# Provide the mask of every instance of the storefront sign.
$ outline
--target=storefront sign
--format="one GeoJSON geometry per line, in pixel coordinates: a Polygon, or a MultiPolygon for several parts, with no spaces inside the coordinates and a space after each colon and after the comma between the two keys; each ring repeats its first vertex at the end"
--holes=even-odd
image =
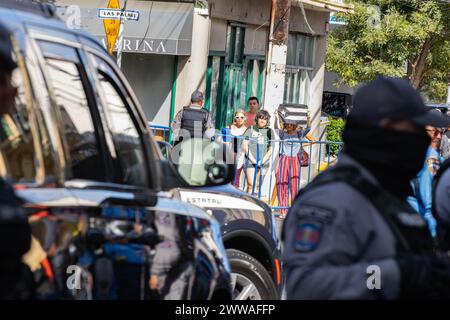
{"type": "MultiPolygon", "coordinates": [[[[168,54],[172,52],[176,51],[176,45],[177,45],[175,40],[159,39],[147,39],[133,38],[125,37],[123,40],[123,48],[122,46],[124,52],[152,53],[163,54],[168,54]]],[[[107,47],[105,38],[101,36],[100,40],[102,44],[105,48],[107,47]]],[[[114,50],[117,50],[119,44],[117,41],[114,50]]]]}
{"type": "MultiPolygon", "coordinates": [[[[159,54],[168,55],[181,55],[186,56],[191,55],[194,8],[193,3],[156,1],[128,0],[123,15],[124,19],[123,28],[123,51],[133,53],[159,54]]],[[[120,26],[120,20],[122,12],[123,1],[115,0],[55,0],[58,15],[65,21],[70,21],[71,17],[66,8],[74,5],[78,6],[80,18],[79,28],[87,31],[96,37],[106,48],[108,43],[116,49],[118,45],[117,36],[120,26]]]]}

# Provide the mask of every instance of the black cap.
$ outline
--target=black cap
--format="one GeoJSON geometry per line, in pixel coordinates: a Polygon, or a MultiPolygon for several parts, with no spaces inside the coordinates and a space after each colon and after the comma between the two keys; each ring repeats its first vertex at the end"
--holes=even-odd
{"type": "Polygon", "coordinates": [[[198,90],[197,90],[193,92],[191,96],[191,102],[199,102],[204,100],[204,96],[202,92],[198,90]]]}
{"type": "Polygon", "coordinates": [[[13,49],[10,32],[8,30],[4,25],[0,23],[0,69],[3,69],[4,71],[11,72],[17,67],[17,65],[13,57],[13,49]]]}
{"type": "Polygon", "coordinates": [[[378,125],[383,118],[387,118],[396,121],[400,121],[409,120],[418,125],[423,126],[428,125],[436,127],[446,127],[450,126],[450,120],[446,115],[430,112],[425,106],[420,94],[410,85],[409,81],[403,79],[395,78],[377,77],[375,80],[360,88],[355,95],[354,100],[354,106],[349,115],[349,120],[366,125],[378,125]]]}

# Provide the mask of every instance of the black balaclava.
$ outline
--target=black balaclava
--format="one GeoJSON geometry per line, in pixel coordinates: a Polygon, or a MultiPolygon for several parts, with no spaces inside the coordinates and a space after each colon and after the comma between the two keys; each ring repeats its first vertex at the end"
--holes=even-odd
{"type": "Polygon", "coordinates": [[[349,118],[343,133],[344,148],[344,152],[349,155],[360,163],[374,175],[382,187],[383,187],[403,200],[412,193],[410,182],[423,167],[426,155],[427,149],[430,143],[430,138],[423,129],[423,133],[406,132],[380,128],[381,127],[363,125],[349,118]]]}

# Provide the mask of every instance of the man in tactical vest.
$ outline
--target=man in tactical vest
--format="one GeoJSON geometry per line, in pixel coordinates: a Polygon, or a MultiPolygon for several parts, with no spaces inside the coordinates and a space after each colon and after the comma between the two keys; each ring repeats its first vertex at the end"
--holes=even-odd
{"type": "MultiPolygon", "coordinates": [[[[22,256],[29,250],[31,242],[31,232],[25,210],[21,206],[21,200],[14,193],[13,189],[5,180],[0,177],[0,300],[9,299],[28,299],[33,298],[33,282],[32,275],[29,269],[22,261],[22,256]]],[[[17,66],[13,58],[13,49],[10,34],[4,26],[0,24],[0,117],[9,112],[14,105],[17,93],[17,89],[12,82],[12,73],[17,66]]]]}
{"type": "Polygon", "coordinates": [[[203,107],[204,97],[202,92],[197,90],[192,93],[191,98],[191,105],[184,107],[177,114],[172,125],[172,131],[174,135],[174,139],[175,143],[179,143],[184,139],[195,137],[204,137],[209,138],[213,136],[214,130],[209,112],[203,107]]]}
{"type": "Polygon", "coordinates": [[[388,299],[409,298],[418,299],[450,297],[450,265],[436,248],[423,218],[407,204],[406,199],[411,192],[410,181],[422,168],[430,139],[426,133],[425,126],[446,127],[449,121],[443,116],[427,112],[420,96],[406,80],[380,77],[358,90],[354,98],[354,107],[349,116],[343,134],[344,148],[339,156],[338,163],[321,174],[300,192],[288,214],[283,227],[284,259],[288,299],[388,299]]]}

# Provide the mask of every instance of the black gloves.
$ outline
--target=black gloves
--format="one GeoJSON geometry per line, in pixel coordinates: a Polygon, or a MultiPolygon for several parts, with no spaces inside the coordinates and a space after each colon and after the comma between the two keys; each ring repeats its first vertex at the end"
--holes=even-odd
{"type": "Polygon", "coordinates": [[[408,253],[402,253],[396,259],[400,269],[401,275],[401,287],[400,298],[409,299],[450,299],[450,263],[445,259],[432,256],[419,255],[408,253]]]}

